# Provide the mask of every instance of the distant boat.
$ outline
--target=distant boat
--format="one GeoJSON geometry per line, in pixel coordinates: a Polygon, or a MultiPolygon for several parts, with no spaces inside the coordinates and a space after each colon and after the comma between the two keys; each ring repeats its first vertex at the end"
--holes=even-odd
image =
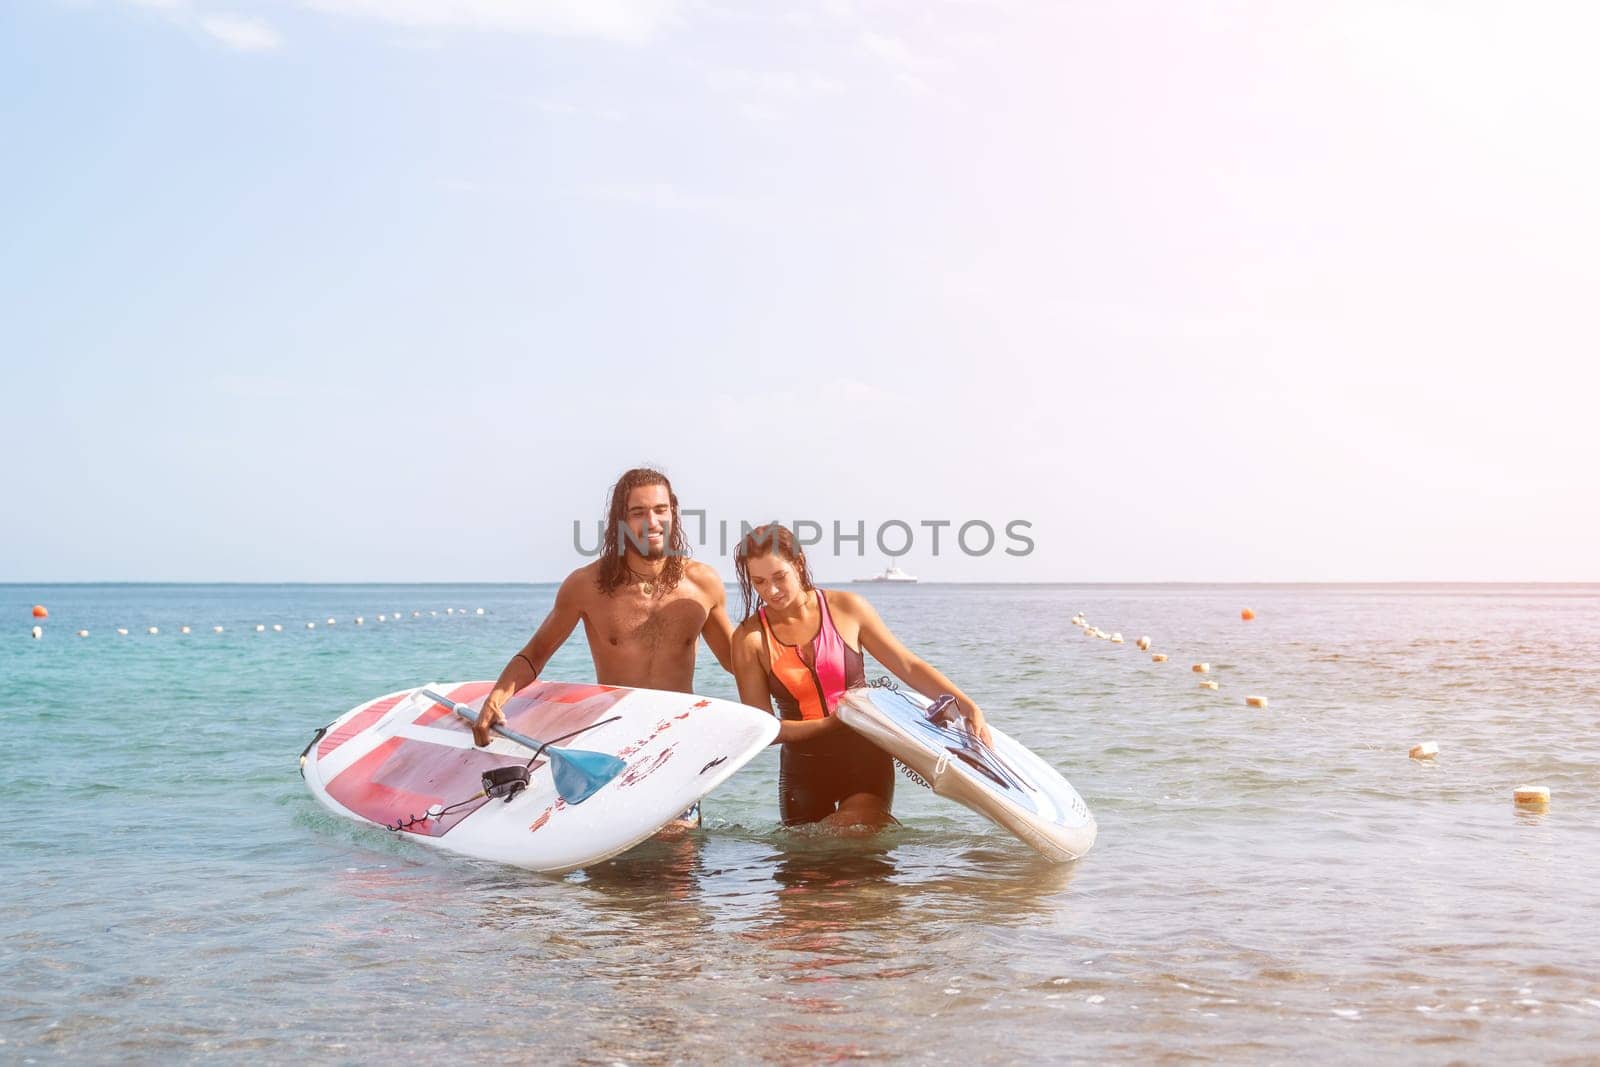
{"type": "Polygon", "coordinates": [[[904,572],[895,565],[891,563],[883,572],[869,577],[852,579],[853,584],[889,583],[904,584],[913,584],[918,582],[917,578],[904,572]]]}

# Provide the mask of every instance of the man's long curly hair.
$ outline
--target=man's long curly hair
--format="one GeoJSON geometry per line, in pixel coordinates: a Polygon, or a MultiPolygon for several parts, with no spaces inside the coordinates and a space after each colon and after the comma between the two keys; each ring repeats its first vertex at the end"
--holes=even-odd
{"type": "Polygon", "coordinates": [[[658,485],[666,487],[671,505],[671,518],[665,550],[665,564],[656,582],[664,592],[674,589],[682,577],[689,550],[687,540],[680,522],[678,499],[667,476],[654,468],[642,467],[627,470],[610,489],[608,512],[603,532],[602,549],[597,581],[600,592],[609,595],[632,578],[626,559],[621,530],[626,528],[628,497],[634,489],[658,485]]]}
{"type": "Polygon", "coordinates": [[[773,522],[752,529],[740,540],[735,553],[735,568],[743,600],[743,619],[748,620],[754,612],[757,600],[748,571],[748,560],[775,554],[786,560],[794,567],[803,590],[813,590],[815,586],[804,552],[791,531],[779,523],[773,522]]]}

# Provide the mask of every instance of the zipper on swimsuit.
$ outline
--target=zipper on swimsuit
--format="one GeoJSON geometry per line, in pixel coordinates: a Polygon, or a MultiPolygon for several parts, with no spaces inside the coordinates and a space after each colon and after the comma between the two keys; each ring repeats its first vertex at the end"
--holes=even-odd
{"type": "MultiPolygon", "coordinates": [[[[823,711],[823,718],[831,717],[831,712],[827,703],[825,694],[813,664],[806,662],[805,657],[801,654],[801,661],[805,664],[812,679],[823,711]]],[[[812,647],[814,660],[816,654],[814,641],[812,647]]]]}
{"type": "Polygon", "coordinates": [[[818,645],[825,630],[832,624],[822,589],[817,589],[817,596],[820,615],[819,627],[809,646],[812,653],[809,663],[804,654],[804,650],[795,645],[797,654],[807,668],[812,680],[823,711],[823,719],[828,718],[832,714],[827,702],[826,696],[815,668],[815,662],[818,655],[818,645]]]}

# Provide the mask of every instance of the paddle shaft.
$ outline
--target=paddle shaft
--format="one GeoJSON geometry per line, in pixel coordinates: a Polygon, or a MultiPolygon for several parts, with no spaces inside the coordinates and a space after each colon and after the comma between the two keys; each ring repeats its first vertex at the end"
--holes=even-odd
{"type": "MultiPolygon", "coordinates": [[[[477,715],[467,706],[451,700],[429,690],[423,690],[423,695],[444,706],[451,708],[456,715],[473,725],[477,725],[477,715]]],[[[505,738],[539,753],[545,749],[545,744],[527,736],[504,728],[498,725],[489,727],[493,732],[505,738]]]]}
{"type": "MultiPolygon", "coordinates": [[[[538,753],[542,752],[546,746],[540,742],[525,735],[495,725],[490,727],[493,733],[526,747],[538,753]]],[[[476,725],[477,721],[477,716],[463,706],[457,705],[453,708],[456,714],[471,724],[476,725]]]]}

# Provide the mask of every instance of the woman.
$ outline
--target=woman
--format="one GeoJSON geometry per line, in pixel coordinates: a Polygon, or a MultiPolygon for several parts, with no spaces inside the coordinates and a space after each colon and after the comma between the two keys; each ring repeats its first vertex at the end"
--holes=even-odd
{"type": "Polygon", "coordinates": [[[750,530],[737,547],[735,565],[744,601],[745,618],[733,636],[733,663],[742,702],[770,711],[775,703],[781,726],[775,743],[782,743],[779,788],[780,815],[787,826],[809,823],[879,828],[890,822],[894,780],[892,758],[833,715],[846,689],[864,684],[863,650],[905,683],[930,698],[951,693],[971,729],[986,742],[991,738],[982,711],[941,673],[906,649],[892,634],[865,598],[851,592],[822,590],[814,585],[803,551],[789,530],[775,523],[750,530]]]}

